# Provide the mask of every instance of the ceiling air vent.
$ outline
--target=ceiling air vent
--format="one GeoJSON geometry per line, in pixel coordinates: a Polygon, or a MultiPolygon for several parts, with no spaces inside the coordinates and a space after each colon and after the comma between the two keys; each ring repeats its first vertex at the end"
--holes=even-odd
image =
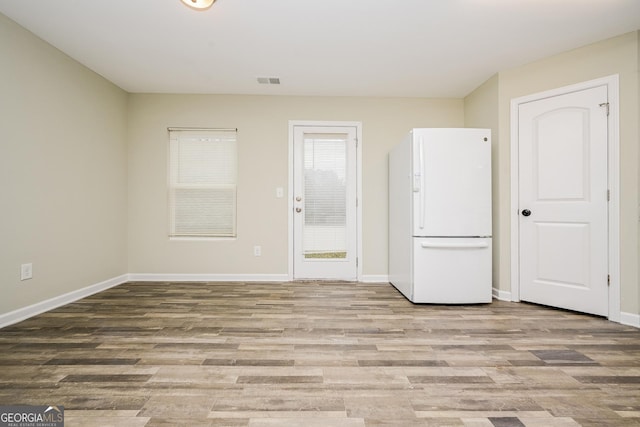
{"type": "Polygon", "coordinates": [[[279,85],[280,83],[280,78],[276,77],[258,77],[257,80],[259,84],[264,84],[279,85]]]}

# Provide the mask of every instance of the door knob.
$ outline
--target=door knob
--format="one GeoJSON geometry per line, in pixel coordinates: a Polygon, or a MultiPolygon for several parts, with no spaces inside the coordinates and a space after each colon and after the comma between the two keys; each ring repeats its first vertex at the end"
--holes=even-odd
{"type": "Polygon", "coordinates": [[[295,209],[297,213],[300,213],[302,210],[302,208],[298,207],[295,209]]]}
{"type": "Polygon", "coordinates": [[[532,212],[528,209],[524,209],[522,212],[522,215],[526,217],[530,216],[532,212]]]}
{"type": "Polygon", "coordinates": [[[302,199],[299,195],[295,200],[299,202],[302,200],[302,199]]]}

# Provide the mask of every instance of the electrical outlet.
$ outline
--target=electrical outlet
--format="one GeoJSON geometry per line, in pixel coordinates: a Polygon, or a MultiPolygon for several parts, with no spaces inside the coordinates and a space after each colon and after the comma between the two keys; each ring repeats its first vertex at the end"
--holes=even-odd
{"type": "Polygon", "coordinates": [[[261,246],[257,245],[255,246],[254,247],[254,256],[258,257],[261,256],[261,246]]]}
{"type": "Polygon", "coordinates": [[[32,263],[21,264],[21,281],[32,279],[33,275],[33,270],[32,263]]]}

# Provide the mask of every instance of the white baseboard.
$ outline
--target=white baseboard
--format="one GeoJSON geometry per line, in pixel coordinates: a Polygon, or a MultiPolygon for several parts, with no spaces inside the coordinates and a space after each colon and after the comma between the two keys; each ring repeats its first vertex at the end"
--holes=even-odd
{"type": "Polygon", "coordinates": [[[124,283],[129,280],[129,275],[125,274],[96,284],[61,295],[41,302],[0,315],[0,328],[6,327],[42,313],[46,312],[105,290],[124,283]]]}
{"type": "Polygon", "coordinates": [[[135,273],[128,275],[129,281],[156,282],[285,282],[290,280],[287,274],[143,274],[135,273]]]}
{"type": "Polygon", "coordinates": [[[504,291],[496,288],[492,288],[492,294],[495,299],[503,301],[512,301],[512,299],[511,292],[507,291],[504,291]]]}
{"type": "Polygon", "coordinates": [[[620,315],[620,323],[625,325],[632,326],[638,328],[640,328],[640,314],[635,314],[631,313],[621,312],[620,315]]]}
{"type": "MultiPolygon", "coordinates": [[[[253,275],[241,274],[155,274],[133,273],[128,276],[130,281],[153,282],[287,282],[291,281],[287,274],[257,274],[253,275]]],[[[388,275],[367,275],[361,277],[361,282],[368,283],[388,283],[388,275]]]]}

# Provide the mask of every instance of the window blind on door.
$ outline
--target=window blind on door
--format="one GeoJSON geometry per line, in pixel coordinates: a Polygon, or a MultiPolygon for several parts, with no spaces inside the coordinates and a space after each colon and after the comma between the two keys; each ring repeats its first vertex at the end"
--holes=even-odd
{"type": "Polygon", "coordinates": [[[170,130],[169,157],[169,185],[170,237],[236,237],[236,201],[237,165],[236,130],[226,130],[204,129],[202,130],[170,130]]]}
{"type": "Polygon", "coordinates": [[[347,254],[346,227],[346,218],[347,196],[346,188],[347,166],[347,134],[305,134],[304,143],[304,193],[305,197],[304,238],[303,250],[306,258],[346,258],[347,254]]]}

